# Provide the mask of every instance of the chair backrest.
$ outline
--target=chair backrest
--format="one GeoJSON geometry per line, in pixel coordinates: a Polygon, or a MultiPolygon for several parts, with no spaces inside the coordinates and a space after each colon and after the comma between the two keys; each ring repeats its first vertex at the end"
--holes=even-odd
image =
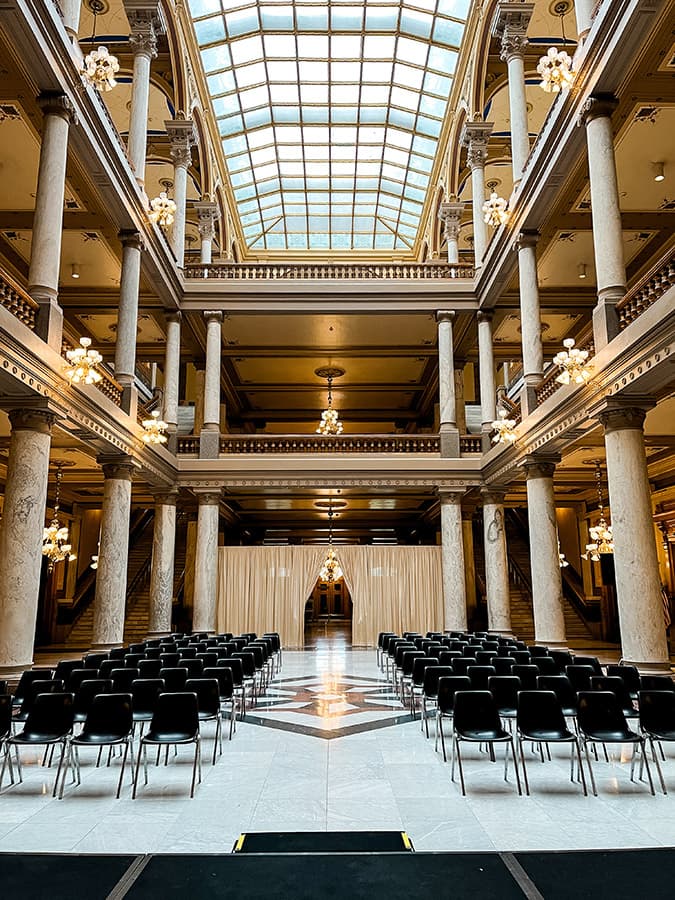
{"type": "Polygon", "coordinates": [[[583,665],[590,666],[593,670],[593,674],[600,676],[604,674],[600,663],[596,656],[583,656],[575,655],[574,664],[577,665],[583,665]]]}
{"type": "Polygon", "coordinates": [[[538,666],[531,664],[515,664],[511,670],[511,674],[520,678],[522,689],[529,690],[534,690],[537,686],[537,678],[539,674],[538,666]]]}
{"type": "Polygon", "coordinates": [[[154,712],[158,695],[165,690],[165,683],[164,679],[158,677],[156,678],[139,678],[134,681],[131,688],[132,706],[134,712],[148,714],[154,712]]]}
{"type": "Polygon", "coordinates": [[[27,714],[34,706],[38,695],[50,693],[59,693],[64,691],[64,685],[62,681],[57,681],[53,679],[43,681],[35,680],[28,685],[27,691],[22,700],[21,707],[21,714],[27,714]]]}
{"type": "Polygon", "coordinates": [[[403,642],[396,645],[393,657],[396,667],[398,668],[402,666],[403,654],[410,651],[417,651],[415,645],[410,642],[403,642]]]}
{"type": "Polygon", "coordinates": [[[231,668],[214,666],[205,668],[203,674],[204,678],[216,679],[218,682],[220,695],[221,699],[228,699],[232,697],[234,689],[234,685],[231,668]]]}
{"type": "Polygon", "coordinates": [[[547,657],[550,655],[550,651],[547,646],[537,645],[531,645],[527,647],[529,651],[533,660],[537,657],[547,657]]]}
{"type": "Polygon", "coordinates": [[[83,681],[75,695],[75,715],[82,715],[88,713],[95,697],[100,694],[112,693],[113,685],[112,679],[107,679],[97,678],[83,681]]]}
{"type": "Polygon", "coordinates": [[[90,653],[85,655],[84,660],[85,667],[90,668],[98,668],[101,664],[103,662],[109,658],[108,652],[98,652],[96,653],[90,653]]]}
{"type": "Polygon", "coordinates": [[[168,692],[160,694],[157,699],[157,703],[150,726],[150,731],[154,737],[164,738],[168,742],[173,738],[193,739],[199,731],[198,701],[195,692],[168,692]]]}
{"type": "Polygon", "coordinates": [[[670,676],[664,675],[642,675],[640,678],[640,686],[642,690],[669,690],[675,692],[675,682],[670,676]]]}
{"type": "Polygon", "coordinates": [[[463,658],[460,651],[448,650],[441,650],[438,656],[440,666],[441,665],[452,665],[455,659],[463,658]]]}
{"type": "Polygon", "coordinates": [[[423,692],[428,697],[433,697],[437,696],[439,680],[442,677],[450,677],[454,674],[451,666],[439,665],[431,665],[424,668],[423,692]]]}
{"type": "Polygon", "coordinates": [[[537,665],[540,675],[548,674],[551,675],[555,675],[559,673],[559,666],[553,658],[549,656],[537,656],[532,658],[532,663],[537,665]]]}
{"type": "Polygon", "coordinates": [[[181,661],[189,659],[193,659],[197,657],[198,649],[196,646],[189,646],[182,648],[178,651],[181,661]]]}
{"type": "Polygon", "coordinates": [[[502,733],[502,728],[497,705],[491,693],[486,690],[463,690],[457,692],[454,699],[454,730],[457,735],[471,736],[476,732],[481,732],[487,736],[491,733],[496,736],[502,733]]]}
{"type": "Polygon", "coordinates": [[[517,702],[517,714],[516,718],[518,729],[527,736],[535,731],[553,734],[565,735],[568,731],[564,716],[559,699],[553,691],[541,690],[526,691],[519,691],[517,702]]]}
{"type": "Polygon", "coordinates": [[[14,697],[15,703],[23,698],[26,694],[28,690],[28,685],[35,681],[42,681],[51,680],[54,674],[52,669],[39,668],[41,669],[33,669],[24,671],[21,675],[18,684],[14,693],[14,697]]]}
{"type": "Polygon", "coordinates": [[[580,691],[578,697],[578,708],[577,719],[579,730],[591,737],[599,736],[605,739],[615,739],[628,732],[628,728],[625,717],[618,699],[614,693],[607,691],[580,691]]]}
{"type": "Polygon", "coordinates": [[[184,686],[188,676],[187,670],[182,667],[163,667],[160,671],[158,677],[164,681],[165,689],[168,692],[176,692],[184,690],[184,686]]]}
{"type": "Polygon", "coordinates": [[[466,675],[469,667],[477,665],[475,657],[468,657],[464,656],[453,661],[453,670],[456,675],[466,675]]]}
{"type": "Polygon", "coordinates": [[[587,691],[591,689],[591,678],[596,674],[594,670],[591,666],[583,665],[575,664],[566,667],[565,673],[569,679],[576,691],[587,691]]]}
{"type": "Polygon", "coordinates": [[[516,665],[516,661],[510,656],[498,656],[493,659],[492,664],[495,669],[497,675],[510,675],[513,666],[516,665]]]}
{"type": "Polygon", "coordinates": [[[439,677],[437,701],[438,709],[443,713],[449,713],[453,711],[454,707],[454,699],[457,692],[470,690],[471,684],[469,677],[465,675],[459,676],[454,674],[450,676],[439,677]]]}
{"type": "Polygon", "coordinates": [[[242,660],[234,657],[232,657],[225,659],[220,659],[218,662],[218,668],[226,668],[230,670],[233,678],[233,682],[235,686],[241,686],[244,681],[244,672],[242,660]]]}
{"type": "Polygon", "coordinates": [[[412,676],[412,682],[417,686],[422,686],[424,682],[424,674],[427,668],[438,665],[438,658],[436,657],[425,656],[421,658],[417,658],[413,661],[412,676]]]}
{"type": "Polygon", "coordinates": [[[565,666],[574,664],[574,655],[568,651],[560,650],[551,650],[551,657],[555,662],[558,668],[558,674],[565,674],[565,666]]]}
{"type": "Polygon", "coordinates": [[[639,696],[640,727],[647,733],[655,735],[670,733],[675,735],[675,692],[671,691],[649,690],[640,690],[639,696]]]}
{"type": "Polygon", "coordinates": [[[524,649],[517,649],[512,651],[510,655],[515,659],[517,664],[521,665],[525,665],[530,664],[532,659],[531,655],[529,651],[524,649]]]}
{"type": "Polygon", "coordinates": [[[591,677],[591,690],[596,691],[610,691],[615,694],[623,710],[632,710],[632,702],[629,691],[624,682],[619,676],[598,676],[596,675],[591,677]]]}
{"type": "Polygon", "coordinates": [[[58,662],[54,674],[54,678],[62,681],[67,685],[71,672],[82,667],[82,662],[81,658],[76,660],[62,660],[58,662]]]}
{"type": "Polygon", "coordinates": [[[516,709],[518,693],[521,688],[521,681],[518,676],[497,674],[490,677],[488,680],[487,689],[491,692],[500,711],[516,709]]]}
{"type": "Polygon", "coordinates": [[[160,656],[160,660],[162,664],[162,668],[173,668],[179,665],[180,661],[180,654],[177,652],[171,652],[169,653],[162,653],[160,656]]]}
{"type": "Polygon", "coordinates": [[[178,665],[181,667],[186,669],[189,678],[197,678],[202,674],[204,665],[201,659],[193,658],[189,658],[187,659],[181,659],[178,665]]]}
{"type": "Polygon", "coordinates": [[[191,678],[186,681],[185,692],[193,691],[197,696],[199,712],[214,715],[218,713],[220,708],[220,692],[218,680],[215,678],[191,678]]]}
{"type": "Polygon", "coordinates": [[[483,649],[476,652],[475,657],[478,665],[492,665],[495,658],[496,660],[496,650],[487,650],[483,649]]]}
{"type": "MultiPolygon", "coordinates": [[[[71,672],[67,682],[67,687],[69,691],[76,692],[79,688],[82,682],[86,680],[96,679],[99,675],[99,670],[94,668],[83,668],[79,669],[76,669],[71,672]]],[[[101,677],[108,677],[108,675],[104,675],[101,677]]]]}
{"type": "Polygon", "coordinates": [[[109,660],[124,660],[127,652],[127,649],[123,647],[115,647],[117,648],[112,648],[108,651],[107,656],[109,660]]]}
{"type": "Polygon", "coordinates": [[[131,690],[132,682],[141,675],[138,668],[130,668],[115,669],[111,672],[111,676],[113,683],[113,688],[115,692],[127,692],[131,690]]]}
{"type": "Polygon", "coordinates": [[[403,675],[408,676],[412,675],[414,660],[426,658],[426,653],[421,650],[410,650],[403,653],[401,659],[401,663],[400,663],[403,675]]]}
{"type": "Polygon", "coordinates": [[[138,663],[145,658],[143,653],[128,653],[125,657],[124,664],[126,668],[130,668],[135,669],[138,667],[138,663]]]}
{"type": "Polygon", "coordinates": [[[496,671],[494,667],[489,665],[476,665],[474,666],[469,666],[466,673],[471,680],[471,690],[487,690],[489,678],[496,675],[496,671]]]}
{"type": "Polygon", "coordinates": [[[554,692],[560,703],[562,708],[569,711],[576,711],[577,705],[577,692],[567,676],[568,675],[540,675],[537,679],[537,689],[554,692]]]}
{"type": "Polygon", "coordinates": [[[74,701],[73,694],[68,692],[58,692],[56,693],[41,693],[35,698],[35,702],[29,713],[23,732],[24,738],[40,741],[57,740],[64,737],[71,732],[74,719],[74,701]]]}
{"type": "Polygon", "coordinates": [[[640,675],[637,667],[630,665],[625,665],[609,664],[607,667],[607,676],[620,677],[632,695],[636,695],[641,688],[640,675]]]}
{"type": "Polygon", "coordinates": [[[132,703],[132,695],[128,693],[104,693],[96,695],[93,699],[85,720],[82,733],[90,735],[103,736],[109,739],[122,739],[129,735],[133,726],[132,703]]]}
{"type": "Polygon", "coordinates": [[[207,667],[215,667],[217,663],[218,659],[218,652],[214,649],[213,651],[209,651],[198,654],[197,659],[201,661],[204,669],[207,667]]]}
{"type": "Polygon", "coordinates": [[[161,648],[158,646],[150,646],[146,648],[145,655],[145,660],[159,660],[162,652],[161,648]]]}
{"type": "Polygon", "coordinates": [[[5,739],[10,734],[12,718],[12,696],[8,693],[4,692],[0,694],[0,741],[5,739]]]}
{"type": "Polygon", "coordinates": [[[255,675],[255,659],[252,653],[245,651],[238,651],[233,654],[233,659],[239,659],[242,664],[244,677],[251,678],[255,675]]]}
{"type": "Polygon", "coordinates": [[[139,677],[157,677],[162,666],[159,658],[153,658],[151,659],[144,659],[138,662],[139,677]]]}

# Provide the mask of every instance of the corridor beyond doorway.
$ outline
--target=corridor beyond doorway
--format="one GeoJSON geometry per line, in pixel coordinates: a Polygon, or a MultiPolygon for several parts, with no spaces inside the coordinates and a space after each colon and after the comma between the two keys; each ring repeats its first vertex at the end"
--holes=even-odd
{"type": "Polygon", "coordinates": [[[305,605],[305,626],[304,643],[305,649],[327,649],[352,647],[352,600],[344,578],[340,577],[334,581],[325,581],[318,579],[305,605]]]}

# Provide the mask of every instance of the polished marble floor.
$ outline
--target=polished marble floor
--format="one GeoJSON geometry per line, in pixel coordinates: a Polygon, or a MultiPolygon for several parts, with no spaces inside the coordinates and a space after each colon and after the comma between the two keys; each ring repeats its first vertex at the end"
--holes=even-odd
{"type": "Polygon", "coordinates": [[[570,784],[567,753],[553,751],[553,761],[542,764],[534,754],[528,756],[532,797],[518,797],[513,782],[503,782],[501,755],[496,766],[475,749],[466,750],[467,798],[450,778],[450,767],[421,734],[419,720],[412,721],[390,693],[375,663],[374,650],[352,650],[345,642],[329,638],[315,641],[315,650],[284,653],[284,666],[271,691],[238,729],[214,767],[209,762],[213,726],[206,726],[203,750],[203,781],[193,800],[189,800],[190,750],[180,751],[167,767],[150,768],[149,783],[132,802],[128,778],[120,801],[113,799],[119,763],[95,769],[93,752],[82,755],[82,785],[68,788],[62,802],[51,798],[54,770],[41,767],[36,755],[24,750],[24,784],[3,788],[0,797],[0,851],[147,852],[228,852],[242,831],[405,829],[419,850],[508,850],[651,847],[675,845],[675,757],[672,746],[664,768],[669,794],[652,797],[644,783],[630,783],[627,751],[595,766],[599,797],[582,797],[578,784],[570,784]]]}

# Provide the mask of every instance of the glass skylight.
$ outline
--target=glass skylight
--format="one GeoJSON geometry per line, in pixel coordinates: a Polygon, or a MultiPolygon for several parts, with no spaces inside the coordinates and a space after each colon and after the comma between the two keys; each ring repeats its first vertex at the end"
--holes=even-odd
{"type": "Polygon", "coordinates": [[[471,0],[366,0],[362,3],[290,0],[247,3],[240,0],[188,0],[246,243],[253,250],[410,250],[416,236],[471,0]]]}

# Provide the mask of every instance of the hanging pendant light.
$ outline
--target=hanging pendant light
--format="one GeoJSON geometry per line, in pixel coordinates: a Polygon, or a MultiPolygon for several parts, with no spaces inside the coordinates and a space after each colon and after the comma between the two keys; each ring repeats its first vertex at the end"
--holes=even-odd
{"type": "Polygon", "coordinates": [[[482,210],[485,223],[496,228],[507,223],[509,218],[508,204],[506,200],[493,191],[483,205],[482,210]]]}
{"type": "MultiPolygon", "coordinates": [[[[90,51],[84,58],[81,73],[83,80],[100,92],[110,92],[117,84],[115,77],[120,68],[119,61],[114,55],[110,54],[106,46],[101,45],[90,51]]],[[[88,0],[88,6],[94,16],[92,36],[85,43],[95,44],[96,38],[97,15],[105,10],[105,4],[100,0],[88,0]]]]}
{"type": "Polygon", "coordinates": [[[589,351],[580,349],[575,347],[575,339],[568,338],[563,341],[564,350],[559,352],[553,359],[553,363],[561,368],[561,372],[555,380],[559,383],[565,385],[572,383],[579,384],[584,384],[591,378],[591,367],[587,366],[587,361],[589,357],[589,351]]]}
{"type": "Polygon", "coordinates": [[[329,522],[329,548],[319,575],[319,580],[331,583],[340,579],[343,575],[337,556],[333,548],[333,542],[332,519],[334,515],[338,515],[333,511],[332,504],[332,500],[329,500],[328,516],[329,522]]]}
{"type": "Polygon", "coordinates": [[[498,413],[499,418],[491,423],[491,428],[496,432],[491,439],[494,444],[500,443],[511,444],[515,443],[517,436],[515,432],[516,424],[516,420],[508,418],[508,411],[502,408],[498,413]]]}
{"type": "Polygon", "coordinates": [[[566,560],[565,555],[561,550],[560,544],[560,540],[558,538],[558,546],[559,564],[560,568],[563,568],[569,566],[569,562],[566,560]]]}
{"type": "Polygon", "coordinates": [[[586,544],[586,553],[582,554],[582,558],[596,562],[600,561],[602,554],[613,554],[614,550],[612,525],[606,522],[603,500],[601,477],[601,461],[595,460],[595,474],[598,499],[598,507],[600,516],[597,524],[589,528],[591,541],[586,544]]]}
{"type": "Polygon", "coordinates": [[[142,437],[143,441],[148,444],[163,444],[167,442],[166,432],[168,428],[168,424],[160,419],[160,414],[159,410],[154,410],[151,414],[151,418],[142,421],[142,426],[144,430],[142,437]]]}
{"type": "Polygon", "coordinates": [[[60,499],[60,487],[62,476],[63,463],[56,463],[56,486],[53,516],[48,526],[43,529],[43,541],[42,552],[48,559],[48,572],[52,571],[55,564],[64,560],[76,560],[76,555],[71,553],[72,546],[69,542],[69,530],[67,526],[61,526],[59,519],[60,499]]]}
{"type": "Polygon", "coordinates": [[[65,376],[73,383],[96,384],[102,380],[102,375],[95,369],[102,361],[102,356],[98,351],[90,349],[92,339],[84,337],[79,340],[80,346],[65,352],[69,364],[65,369],[65,376]]]}
{"type": "Polygon", "coordinates": [[[315,370],[315,374],[321,378],[326,378],[328,386],[328,397],[327,408],[322,411],[321,416],[321,420],[315,433],[326,436],[343,434],[343,426],[339,419],[339,415],[338,410],[333,408],[332,403],[332,385],[334,378],[339,377],[345,374],[345,370],[338,367],[324,367],[315,370]]]}
{"type": "MultiPolygon", "coordinates": [[[[556,93],[570,87],[573,83],[575,75],[572,69],[572,59],[566,51],[555,47],[550,47],[545,55],[541,57],[536,69],[541,78],[540,86],[545,92],[556,93]]],[[[561,23],[562,43],[566,43],[564,27],[564,16],[571,10],[571,3],[566,0],[562,0],[554,6],[554,12],[560,17],[561,23]]]]}
{"type": "Polygon", "coordinates": [[[151,221],[163,227],[168,227],[173,224],[177,207],[175,201],[169,197],[165,191],[161,191],[159,195],[150,201],[150,209],[148,216],[151,221]]]}

